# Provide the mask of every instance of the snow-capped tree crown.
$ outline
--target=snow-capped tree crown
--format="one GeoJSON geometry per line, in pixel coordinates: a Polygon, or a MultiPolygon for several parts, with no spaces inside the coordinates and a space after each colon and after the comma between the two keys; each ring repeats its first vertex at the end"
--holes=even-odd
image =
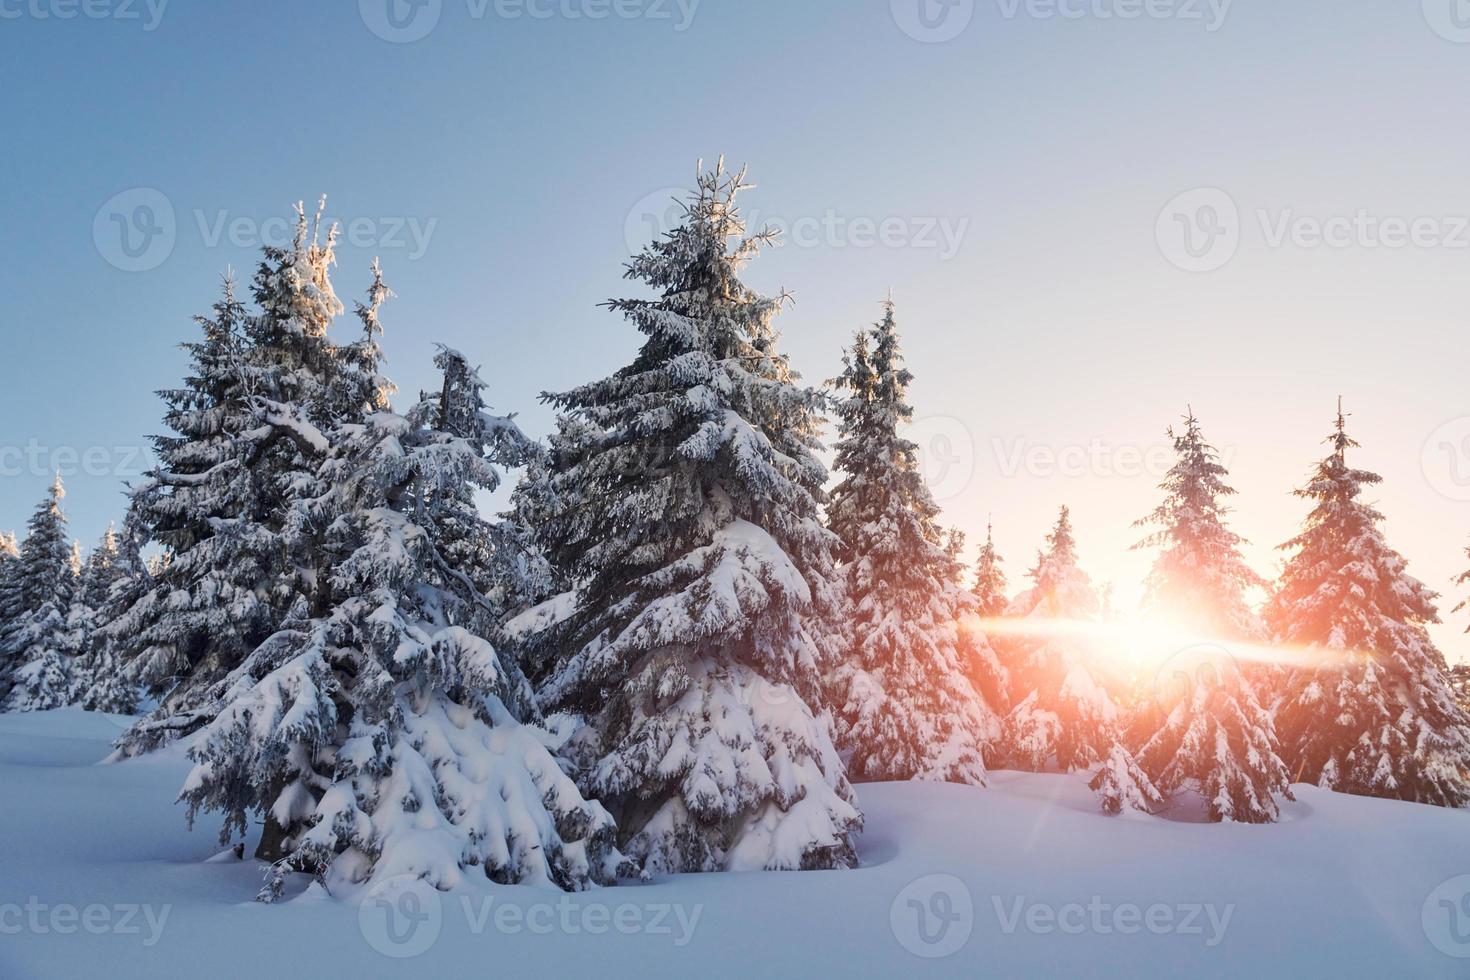
{"type": "Polygon", "coordinates": [[[550,492],[540,496],[556,508],[542,536],[552,562],[571,580],[581,582],[571,614],[538,642],[553,662],[540,696],[546,708],[588,713],[591,722],[577,743],[586,789],[613,803],[630,851],[649,871],[850,866],[853,860],[851,833],[861,821],[821,713],[820,670],[835,648],[834,539],[819,521],[826,471],[818,457],[823,393],[800,386],[777,342],[773,321],[783,300],[762,296],[739,280],[740,269],[775,237],[767,231],[747,236],[735,202],[748,183],[720,165],[700,176],[681,223],[630,261],[626,277],[646,284],[657,296],[608,303],[647,338],[633,362],[608,378],[545,398],[565,413],[552,446],[550,492]]]}
{"type": "Polygon", "coordinates": [[[1003,561],[995,546],[993,536],[993,526],[988,521],[986,531],[986,540],[980,551],[975,568],[975,582],[972,590],[977,600],[979,611],[984,617],[997,617],[1004,613],[1009,603],[1008,591],[1008,579],[1001,566],[1003,561]]]}
{"type": "Polygon", "coordinates": [[[1349,792],[1457,806],[1470,803],[1470,720],[1457,703],[1446,677],[1447,664],[1428,634],[1427,625],[1438,621],[1434,592],[1407,573],[1405,559],[1388,545],[1380,528],[1384,516],[1360,498],[1365,488],[1379,484],[1379,475],[1350,467],[1346,455],[1358,445],[1346,433],[1346,417],[1339,406],[1328,453],[1296,495],[1313,503],[1301,532],[1282,547],[1294,549],[1268,606],[1268,619],[1279,642],[1312,649],[1317,661],[1293,673],[1289,690],[1276,714],[1286,757],[1298,779],[1349,792]]]}
{"type": "Polygon", "coordinates": [[[1088,575],[1079,567],[1075,539],[1068,506],[1062,506],[1056,523],[1045,538],[1045,547],[1038,551],[1037,563],[1026,573],[1033,586],[1015,598],[1009,609],[1013,615],[1036,615],[1057,618],[1095,618],[1101,613],[1101,600],[1088,575]]]}
{"type": "MultiPolygon", "coordinates": [[[[553,444],[555,489],[567,508],[546,535],[555,564],[587,582],[586,596],[629,596],[643,588],[639,580],[706,547],[719,531],[741,520],[764,530],[799,569],[820,576],[829,573],[832,541],[817,519],[827,471],[817,456],[823,394],[800,386],[785,356],[777,352],[773,322],[783,299],[761,296],[739,280],[738,272],[775,235],[767,230],[747,236],[735,200],[748,185],[743,170],[731,175],[720,165],[700,177],[681,224],[632,260],[625,275],[658,291],[658,298],[614,300],[607,303],[648,338],[632,364],[608,378],[546,399],[574,418],[553,444]]],[[[623,631],[637,611],[637,604],[590,602],[578,623],[583,643],[609,629],[608,639],[644,650],[648,642],[623,631]]],[[[790,583],[782,600],[795,608],[811,601],[810,586],[790,583]]],[[[766,665],[782,678],[800,670],[786,656],[778,656],[766,665]]],[[[750,651],[763,659],[787,647],[779,643],[750,651]]],[[[738,634],[749,627],[743,615],[723,627],[738,634]]]]}
{"type": "Polygon", "coordinates": [[[984,637],[962,621],[974,613],[974,598],[958,586],[963,538],[937,526],[938,509],[920,471],[917,446],[900,435],[900,428],[914,416],[906,394],[913,377],[903,363],[893,302],[889,300],[879,323],[857,337],[844,360],[846,370],[833,383],[843,398],[837,408],[840,424],[835,459],[846,476],[833,491],[828,523],[841,542],[845,564],[842,570],[850,611],[846,618],[851,647],[830,681],[839,723],[839,743],[855,776],[865,779],[934,779],[985,784],[984,745],[997,727],[994,711],[976,691],[969,677],[976,659],[994,660],[984,637]]]}
{"type": "Polygon", "coordinates": [[[1266,585],[1245,561],[1239,549],[1246,541],[1230,529],[1225,519],[1231,510],[1224,502],[1237,492],[1225,482],[1228,474],[1217,450],[1205,440],[1199,422],[1191,410],[1185,417],[1183,431],[1168,430],[1177,458],[1160,485],[1166,497],[1153,512],[1136,522],[1135,527],[1157,528],[1134,547],[1161,549],[1148,579],[1144,606],[1152,612],[1185,621],[1202,622],[1210,631],[1231,637],[1250,638],[1261,633],[1247,601],[1247,591],[1266,585]]]}
{"type": "Polygon", "coordinates": [[[1294,493],[1313,504],[1300,533],[1280,546],[1294,552],[1284,568],[1270,607],[1273,625],[1285,642],[1369,651],[1392,649],[1401,629],[1417,630],[1439,621],[1435,600],[1439,595],[1407,573],[1407,561],[1388,545],[1379,527],[1385,518],[1375,507],[1361,499],[1364,489],[1383,482],[1378,474],[1349,466],[1347,452],[1360,447],[1346,432],[1346,416],[1339,410],[1332,433],[1326,440],[1332,451],[1316,465],[1308,483],[1294,493]]]}

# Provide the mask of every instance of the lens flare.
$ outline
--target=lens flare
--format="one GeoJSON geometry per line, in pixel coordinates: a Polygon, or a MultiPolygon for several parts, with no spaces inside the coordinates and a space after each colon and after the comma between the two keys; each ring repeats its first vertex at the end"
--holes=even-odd
{"type": "Polygon", "coordinates": [[[1201,647],[1218,647],[1237,662],[1298,668],[1319,666],[1325,659],[1349,656],[1349,651],[1265,644],[1222,637],[1184,624],[1159,618],[1143,618],[1107,621],[1038,617],[971,617],[966,624],[990,636],[1029,638],[1068,638],[1088,641],[1098,645],[1104,655],[1122,667],[1140,671],[1160,667],[1184,651],[1201,647]]]}

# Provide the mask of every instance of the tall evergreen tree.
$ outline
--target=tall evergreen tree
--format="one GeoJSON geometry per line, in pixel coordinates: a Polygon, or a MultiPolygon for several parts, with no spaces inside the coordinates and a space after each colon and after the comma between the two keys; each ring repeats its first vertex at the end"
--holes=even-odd
{"type": "Polygon", "coordinates": [[[67,523],[61,504],[66,492],[58,474],[44,500],[31,518],[17,561],[15,584],[15,614],[4,636],[4,674],[0,682],[3,711],[47,710],[71,704],[74,692],[76,659],[81,652],[80,636],[71,615],[77,587],[73,549],[67,537],[67,523]]]}
{"type": "MultiPolygon", "coordinates": [[[[460,354],[441,349],[442,389],[402,417],[387,410],[386,396],[365,386],[378,376],[375,342],[380,305],[388,294],[376,269],[369,304],[358,308],[367,338],[353,358],[361,385],[338,376],[341,415],[312,452],[318,472],[290,499],[282,527],[319,528],[303,578],[319,580],[310,604],[297,604],[282,625],[225,678],[212,719],[190,752],[196,765],[182,793],[192,819],[201,811],[224,812],[223,840],[245,832],[250,813],[266,820],[258,855],[275,863],[262,899],[279,898],[289,871],[311,872],[336,893],[381,877],[413,873],[447,890],[473,866],[500,883],[545,883],[573,889],[613,880],[620,867],[613,820],[601,806],[584,800],[547,747],[545,735],[520,723],[535,714],[531,690],[514,663],[501,657],[490,641],[499,611],[482,595],[497,560],[491,530],[474,508],[473,495],[498,485],[496,465],[519,460],[529,444],[510,420],[487,416],[480,394],[485,385],[460,354]]],[[[295,410],[272,411],[266,423],[310,434],[314,424],[295,410]]]]}
{"type": "Polygon", "coordinates": [[[993,618],[1004,615],[1009,604],[1007,575],[1000,566],[1003,562],[994,545],[992,524],[987,523],[987,536],[978,558],[975,571],[975,582],[972,591],[976,598],[978,611],[982,617],[993,618]]]}
{"type": "Polygon", "coordinates": [[[1229,475],[1216,449],[1205,440],[1199,422],[1191,410],[1184,418],[1184,431],[1168,430],[1177,458],[1160,485],[1166,497],[1153,512],[1136,522],[1135,527],[1156,529],[1135,546],[1135,549],[1160,548],[1147,584],[1145,607],[1152,616],[1184,622],[1206,634],[1230,639],[1259,640],[1264,628],[1251,609],[1247,597],[1250,589],[1266,587],[1265,581],[1250,568],[1239,551],[1245,541],[1227,526],[1228,500],[1237,492],[1225,483],[1229,475]]]}
{"type": "Polygon", "coordinates": [[[127,577],[137,572],[137,567],[123,552],[113,526],[109,525],[104,537],[89,555],[79,582],[79,608],[86,617],[86,646],[77,678],[79,702],[85,710],[127,714],[136,709],[138,698],[137,685],[129,678],[114,638],[100,627],[113,608],[118,594],[128,589],[127,577]]]}
{"type": "Polygon", "coordinates": [[[1105,685],[1108,674],[1101,649],[1088,635],[1085,626],[1099,622],[1103,605],[1087,574],[1079,568],[1069,510],[1064,506],[1029,576],[1033,587],[1013,600],[1007,615],[1026,620],[1031,629],[1011,638],[1006,647],[1009,655],[1015,704],[1005,721],[998,755],[1011,767],[1040,772],[1053,766],[1064,772],[1097,768],[1090,783],[1106,813],[1118,813],[1125,807],[1146,810],[1163,801],[1159,793],[1123,741],[1124,715],[1105,685]]]}
{"type": "Polygon", "coordinates": [[[701,174],[681,225],[632,260],[627,276],[654,289],[658,297],[610,302],[647,338],[633,363],[610,377],[547,399],[567,413],[553,450],[552,483],[560,503],[544,535],[554,563],[583,585],[575,613],[537,639],[555,662],[540,696],[546,709],[586,714],[590,723],[570,742],[586,791],[605,802],[618,820],[629,852],[647,873],[845,867],[854,865],[853,838],[861,820],[823,713],[820,678],[831,654],[829,616],[837,600],[831,554],[834,542],[819,520],[825,469],[816,456],[823,395],[797,385],[771,323],[782,301],[757,294],[739,280],[740,269],[773,235],[746,236],[735,202],[745,174],[728,174],[722,165],[701,174]]]}
{"type": "Polygon", "coordinates": [[[570,589],[573,585],[549,560],[543,547],[540,531],[561,506],[552,481],[548,455],[540,446],[528,459],[521,478],[512,494],[509,508],[503,515],[499,529],[509,548],[520,556],[521,574],[517,589],[506,597],[507,606],[520,613],[570,589]]]}
{"type": "Polygon", "coordinates": [[[328,325],[343,308],[330,283],[336,229],[324,236],[298,203],[296,232],[289,248],[267,246],[254,279],[253,296],[260,312],[251,314],[228,283],[211,317],[199,318],[203,339],[185,346],[193,366],[183,388],[163,393],[171,435],[155,439],[160,466],[132,496],[138,522],[168,554],[147,592],[105,628],[124,643],[130,672],[162,699],[157,711],[134,727],[119,744],[124,753],[142,752],[206,725],[216,709],[223,679],[291,616],[305,616],[321,597],[313,546],[325,529],[309,508],[296,505],[321,494],[315,460],[326,447],[322,429],[335,419],[358,420],[372,407],[371,379],[361,378],[360,364],[375,357],[375,338],[339,350],[327,336],[328,325]]]}
{"type": "MultiPolygon", "coordinates": [[[[492,605],[497,623],[545,597],[545,561],[531,549],[525,529],[515,525],[491,524],[480,515],[471,487],[445,488],[436,512],[438,536],[447,563],[466,574],[492,605]],[[448,506],[452,492],[454,507],[448,506]]],[[[514,416],[499,417],[490,415],[483,396],[486,384],[462,353],[440,346],[435,362],[444,377],[440,392],[425,395],[414,416],[417,423],[453,438],[484,446],[490,458],[504,468],[540,466],[545,452],[540,445],[525,436],[514,422],[514,416]]]]}
{"type": "Polygon", "coordinates": [[[22,607],[19,588],[20,549],[14,532],[0,533],[0,698],[3,698],[8,659],[7,648],[7,637],[18,621],[22,607]]]}
{"type": "Polygon", "coordinates": [[[883,318],[867,335],[860,334],[845,359],[846,370],[834,383],[846,396],[840,405],[836,464],[846,475],[832,493],[828,519],[845,558],[842,573],[851,609],[847,618],[851,648],[829,677],[830,696],[836,713],[838,745],[854,778],[870,781],[920,779],[985,785],[984,747],[998,732],[998,716],[971,684],[967,669],[973,659],[995,658],[983,636],[973,626],[977,604],[958,584],[959,564],[936,521],[938,510],[920,472],[916,446],[898,432],[914,415],[906,394],[913,377],[903,364],[892,301],[885,304],[883,318]]]}
{"type": "MultiPolygon", "coordinates": [[[[1272,822],[1279,818],[1277,795],[1292,797],[1270,714],[1263,709],[1238,662],[1222,647],[1209,661],[1210,671],[1195,671],[1184,685],[1156,685],[1152,702],[1141,707],[1134,728],[1139,760],[1158,788],[1168,796],[1188,786],[1201,792],[1213,821],[1272,822]]],[[[1190,410],[1182,432],[1169,431],[1178,459],[1163,480],[1164,502],[1134,526],[1157,528],[1136,547],[1160,547],[1148,583],[1146,609],[1224,643],[1260,641],[1263,629],[1247,602],[1247,590],[1264,584],[1240,555],[1241,538],[1227,527],[1225,499],[1236,492],[1225,483],[1228,474],[1215,449],[1205,441],[1198,420],[1190,410]]]]}
{"type": "Polygon", "coordinates": [[[1388,545],[1379,527],[1384,515],[1360,498],[1365,488],[1382,482],[1379,475],[1348,466],[1347,452],[1359,445],[1346,434],[1346,419],[1340,407],[1333,431],[1326,441],[1331,450],[1296,495],[1313,504],[1300,533],[1281,547],[1292,551],[1266,613],[1277,642],[1310,649],[1318,658],[1316,665],[1294,671],[1276,717],[1285,759],[1294,779],[1343,792],[1450,806],[1470,805],[1470,720],[1455,699],[1446,677],[1447,663],[1425,628],[1438,620],[1435,593],[1407,573],[1405,559],[1388,545]]]}

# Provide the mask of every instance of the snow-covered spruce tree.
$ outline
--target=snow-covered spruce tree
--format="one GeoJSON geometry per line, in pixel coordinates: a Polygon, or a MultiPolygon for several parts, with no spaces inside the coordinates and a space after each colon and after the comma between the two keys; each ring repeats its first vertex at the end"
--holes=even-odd
{"type": "Polygon", "coordinates": [[[1188,786],[1201,792],[1212,819],[1254,823],[1274,822],[1281,815],[1277,795],[1293,798],[1270,714],[1262,708],[1241,665],[1227,651],[1231,641],[1254,643],[1263,639],[1263,627],[1248,605],[1247,590],[1265,585],[1240,555],[1241,538],[1228,528],[1226,499],[1236,492],[1225,483],[1228,474],[1213,446],[1206,442],[1197,419],[1190,410],[1182,431],[1168,430],[1178,459],[1161,484],[1164,502],[1134,526],[1157,529],[1135,547],[1160,549],[1149,578],[1145,606],[1148,612],[1220,642],[1216,655],[1206,657],[1209,670],[1199,669],[1181,685],[1159,684],[1138,712],[1132,729],[1139,760],[1161,793],[1170,795],[1188,786]]]}
{"type": "Polygon", "coordinates": [[[71,704],[74,696],[76,661],[81,652],[82,636],[72,615],[77,586],[74,551],[67,538],[67,522],[60,504],[66,493],[58,474],[44,500],[30,520],[15,572],[15,613],[4,638],[5,676],[0,678],[5,712],[46,710],[71,704]]]}
{"type": "Polygon", "coordinates": [[[1388,545],[1379,528],[1383,515],[1360,498],[1364,490],[1381,482],[1379,475],[1348,466],[1347,451],[1358,446],[1348,435],[1340,407],[1333,432],[1326,440],[1332,451],[1317,465],[1307,485],[1295,493],[1313,504],[1300,533],[1282,547],[1293,551],[1266,610],[1277,643],[1307,648],[1318,657],[1315,665],[1294,671],[1275,717],[1285,759],[1294,781],[1312,783],[1341,792],[1458,807],[1470,804],[1470,719],[1457,703],[1446,677],[1447,663],[1425,628],[1438,620],[1436,594],[1407,573],[1405,559],[1388,545]]]}
{"type": "Polygon", "coordinates": [[[984,746],[998,734],[998,717],[968,679],[970,660],[995,657],[972,622],[977,612],[973,597],[957,583],[959,566],[936,522],[938,510],[920,472],[916,445],[900,436],[899,429],[913,418],[906,394],[913,375],[903,366],[893,303],[888,302],[881,321],[867,334],[860,334],[845,359],[846,369],[833,385],[845,396],[837,409],[840,423],[834,463],[846,476],[831,494],[828,525],[841,543],[842,575],[849,603],[847,622],[848,651],[828,676],[828,690],[837,723],[837,742],[852,778],[865,781],[924,780],[985,784],[984,746]]]}
{"type": "MultiPolygon", "coordinates": [[[[498,623],[545,598],[550,576],[544,558],[537,554],[528,529],[512,522],[486,523],[474,501],[473,488],[446,488],[436,515],[440,545],[447,563],[467,575],[489,602],[498,623]],[[448,492],[457,494],[451,508],[448,492]]],[[[512,417],[490,416],[483,395],[486,385],[462,353],[441,346],[434,362],[443,374],[442,391],[425,395],[414,419],[419,424],[484,447],[488,457],[501,467],[525,467],[529,473],[537,469],[544,473],[544,449],[522,433],[512,417]]]]}
{"type": "Polygon", "coordinates": [[[1003,562],[995,547],[993,539],[993,526],[988,523],[986,540],[980,551],[975,570],[975,581],[972,591],[976,599],[978,613],[985,618],[994,618],[1004,615],[1009,605],[1007,576],[1000,566],[1003,562]]]}
{"type": "Polygon", "coordinates": [[[572,583],[547,558],[542,541],[541,531],[561,506],[552,480],[549,458],[543,447],[538,447],[528,460],[511,498],[509,509],[500,515],[502,519],[496,530],[520,557],[521,573],[518,592],[506,596],[508,607],[517,612],[524,611],[571,589],[572,583]]]}
{"type": "Polygon", "coordinates": [[[1024,635],[1011,637],[1005,648],[1009,655],[1015,705],[1005,720],[998,755],[1008,766],[1039,772],[1053,766],[1064,772],[1098,768],[1089,786],[1099,795],[1104,812],[1119,813],[1125,806],[1146,811],[1163,799],[1125,744],[1122,735],[1123,715],[1105,684],[1106,673],[1101,650],[1086,634],[1085,624],[1098,622],[1102,604],[1086,573],[1079,569],[1069,510],[1064,506],[1029,577],[1034,585],[1013,601],[1006,614],[1027,621],[1035,628],[1024,635]]]}
{"type": "Polygon", "coordinates": [[[19,590],[19,546],[14,532],[0,533],[0,698],[4,697],[4,679],[7,673],[6,637],[18,620],[22,606],[19,590]]]}
{"type": "Polygon", "coordinates": [[[658,297],[610,302],[648,338],[634,361],[611,377],[547,399],[568,413],[553,450],[552,481],[561,502],[544,536],[553,562],[583,584],[575,612],[535,639],[556,661],[539,695],[546,709],[584,714],[590,722],[567,746],[581,766],[581,785],[613,811],[631,854],[648,874],[724,870],[840,868],[856,864],[852,840],[861,823],[822,705],[821,676],[831,652],[828,616],[838,601],[831,556],[834,540],[819,520],[825,469],[816,456],[822,393],[798,387],[771,325],[781,301],[756,294],[737,275],[772,234],[745,235],[734,201],[745,181],[720,167],[701,174],[681,225],[632,260],[627,277],[648,284],[658,297]]]}
{"type": "Polygon", "coordinates": [[[1136,522],[1135,527],[1156,529],[1134,547],[1160,549],[1149,577],[1144,602],[1149,615],[1183,623],[1204,634],[1232,640],[1260,640],[1263,636],[1263,626],[1250,607],[1247,595],[1252,588],[1265,588],[1266,582],[1249,567],[1239,550],[1247,542],[1229,528],[1226,518],[1230,511],[1226,501],[1237,492],[1225,483],[1228,473],[1216,449],[1205,440],[1199,422],[1191,410],[1184,418],[1184,430],[1168,429],[1177,458],[1160,485],[1165,498],[1153,512],[1136,522]]]}
{"type": "MultiPolygon", "coordinates": [[[[261,898],[279,898],[288,871],[308,871],[339,895],[366,881],[410,873],[449,889],[473,866],[497,882],[553,884],[570,890],[613,880],[621,865],[612,819],[600,805],[584,800],[546,745],[549,737],[519,720],[534,713],[531,690],[514,663],[501,658],[489,640],[498,613],[480,592],[495,559],[490,528],[473,509],[473,493],[497,486],[496,464],[519,458],[528,442],[510,421],[483,413],[482,382],[461,356],[444,349],[437,359],[446,384],[404,417],[380,409],[321,435],[316,498],[293,500],[301,525],[320,528],[312,571],[320,585],[308,609],[293,615],[224,680],[219,710],[190,753],[196,765],[181,794],[193,819],[201,810],[225,813],[222,841],[244,832],[251,813],[267,821],[258,854],[276,862],[261,898]]],[[[358,307],[369,341],[378,334],[378,309],[388,292],[376,275],[370,305],[358,307]]],[[[356,365],[363,378],[378,376],[373,358],[365,356],[356,365]]],[[[301,417],[287,414],[274,424],[305,427],[301,417]]]]}
{"type": "Polygon", "coordinates": [[[330,285],[334,232],[322,239],[298,203],[296,233],[290,248],[266,247],[252,287],[259,313],[250,314],[228,283],[211,316],[198,319],[204,337],[185,346],[193,363],[183,388],[161,394],[169,408],[164,420],[174,434],[155,439],[160,465],[132,495],[138,523],[168,555],[148,591],[104,628],[124,644],[130,672],[162,700],[157,710],[133,728],[119,743],[123,754],[139,753],[202,727],[213,715],[221,681],[291,615],[300,616],[313,590],[311,544],[319,530],[297,502],[317,495],[315,459],[324,426],[345,409],[362,416],[363,383],[354,365],[364,354],[355,346],[338,350],[327,336],[327,327],[342,308],[330,285]]]}
{"type": "Polygon", "coordinates": [[[127,714],[136,710],[138,700],[137,685],[130,678],[120,655],[116,639],[100,627],[117,602],[136,587],[128,577],[142,573],[136,551],[126,554],[111,524],[104,537],[89,555],[80,580],[79,603],[89,618],[86,648],[78,670],[78,701],[85,710],[127,714]]]}

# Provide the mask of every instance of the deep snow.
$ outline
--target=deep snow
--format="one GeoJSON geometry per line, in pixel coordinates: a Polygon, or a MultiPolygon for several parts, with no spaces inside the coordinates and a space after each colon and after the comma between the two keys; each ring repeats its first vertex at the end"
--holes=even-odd
{"type": "Polygon", "coordinates": [[[1336,795],[1303,786],[1276,826],[1211,825],[1140,815],[1104,817],[1082,777],[994,772],[989,790],[950,785],[888,784],[857,787],[867,820],[858,872],[691,875],[580,894],[490,885],[441,896],[411,882],[397,882],[358,905],[294,887],[293,900],[273,907],[254,903],[262,868],[220,852],[213,818],[188,831],[173,799],[190,767],[177,751],[112,765],[98,764],[126,721],[70,711],[0,716],[0,978],[119,977],[640,976],[1220,976],[1449,977],[1470,975],[1470,877],[1470,822],[1470,813],[1336,795]]]}

